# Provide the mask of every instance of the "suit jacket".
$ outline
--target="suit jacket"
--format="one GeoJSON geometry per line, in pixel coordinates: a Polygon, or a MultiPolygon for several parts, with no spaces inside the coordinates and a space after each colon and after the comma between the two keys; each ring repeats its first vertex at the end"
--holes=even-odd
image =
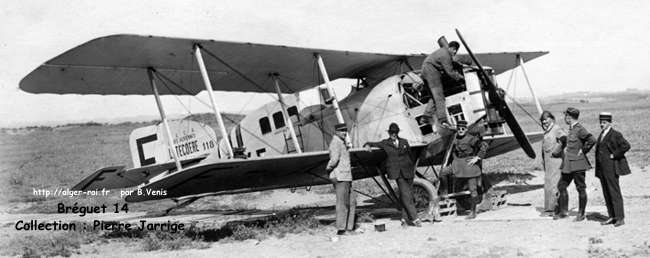
{"type": "Polygon", "coordinates": [[[451,167],[455,177],[464,178],[477,177],[481,175],[482,167],[482,159],[485,157],[489,144],[483,140],[481,136],[474,135],[467,133],[464,137],[455,139],[453,149],[453,159],[451,167]],[[473,157],[480,157],[479,161],[472,165],[468,163],[473,157]]]}
{"type": "Polygon", "coordinates": [[[566,146],[564,150],[564,156],[561,168],[562,173],[569,173],[579,171],[584,171],[591,168],[591,165],[586,155],[596,143],[596,139],[580,123],[577,123],[569,129],[568,133],[566,146]]]}
{"type": "Polygon", "coordinates": [[[605,137],[600,136],[596,145],[595,157],[596,163],[595,175],[600,178],[606,176],[626,175],[631,173],[626,159],[624,155],[630,148],[628,141],[623,137],[621,133],[611,128],[605,137]]]}
{"type": "Polygon", "coordinates": [[[441,48],[428,55],[424,60],[422,65],[423,73],[426,68],[431,67],[440,72],[446,74],[451,77],[455,80],[461,79],[462,77],[459,73],[453,70],[453,59],[452,54],[449,49],[445,48],[441,48]]]}
{"type": "Polygon", "coordinates": [[[398,146],[395,146],[394,142],[390,138],[377,142],[368,142],[367,145],[380,148],[386,152],[387,156],[385,163],[386,171],[390,179],[405,178],[414,178],[414,165],[410,150],[410,146],[407,140],[398,137],[398,146]]]}
{"type": "Polygon", "coordinates": [[[352,181],[352,176],[351,169],[349,152],[346,145],[344,140],[337,136],[334,136],[329,146],[329,153],[330,159],[326,167],[326,171],[331,171],[330,177],[339,181],[352,181]]]}

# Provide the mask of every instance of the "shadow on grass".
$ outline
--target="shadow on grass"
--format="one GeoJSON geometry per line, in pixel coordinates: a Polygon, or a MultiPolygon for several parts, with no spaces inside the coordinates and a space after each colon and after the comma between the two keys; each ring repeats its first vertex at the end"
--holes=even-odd
{"type": "Polygon", "coordinates": [[[532,191],[543,188],[545,186],[542,184],[537,184],[535,185],[512,185],[500,186],[494,187],[494,190],[504,190],[509,194],[513,194],[525,192],[532,191]]]}

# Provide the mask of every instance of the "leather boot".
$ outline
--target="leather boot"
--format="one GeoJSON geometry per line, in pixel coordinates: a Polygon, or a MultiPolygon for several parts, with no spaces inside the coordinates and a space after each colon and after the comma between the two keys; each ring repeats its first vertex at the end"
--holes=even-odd
{"type": "Polygon", "coordinates": [[[567,217],[568,209],[568,196],[560,194],[560,195],[558,198],[558,212],[554,217],[553,219],[555,220],[560,219],[567,217]]]}
{"type": "Polygon", "coordinates": [[[472,219],[476,218],[476,211],[477,201],[477,197],[471,197],[470,200],[471,204],[471,208],[470,213],[471,214],[467,215],[465,219],[472,219]]]}
{"type": "Polygon", "coordinates": [[[584,194],[579,195],[579,213],[576,217],[574,221],[577,222],[585,220],[586,216],[585,215],[585,211],[587,202],[587,198],[586,193],[584,194]]]}

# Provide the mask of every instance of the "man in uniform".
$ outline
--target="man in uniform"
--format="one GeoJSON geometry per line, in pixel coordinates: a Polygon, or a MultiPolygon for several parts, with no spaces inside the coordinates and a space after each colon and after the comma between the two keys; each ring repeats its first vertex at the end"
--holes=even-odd
{"type": "Polygon", "coordinates": [[[624,210],[622,197],[619,184],[619,176],[630,174],[630,170],[624,155],[630,148],[628,141],[623,137],[621,133],[613,129],[611,125],[612,119],[612,114],[603,112],[599,114],[600,126],[602,130],[598,138],[595,151],[596,165],[595,174],[600,180],[609,218],[600,225],[614,224],[616,227],[624,225],[624,210]]]}
{"type": "Polygon", "coordinates": [[[569,107],[564,113],[565,115],[564,120],[569,126],[568,137],[567,135],[563,159],[561,166],[561,177],[558,186],[559,195],[558,202],[560,208],[559,213],[553,218],[557,219],[566,217],[568,212],[568,195],[567,188],[571,181],[574,181],[579,197],[579,212],[574,221],[583,221],[585,218],[585,210],[587,202],[587,198],[585,178],[585,171],[591,167],[586,155],[596,142],[595,138],[578,122],[580,112],[577,108],[569,107]]]}
{"type": "Polygon", "coordinates": [[[417,216],[417,212],[415,208],[413,193],[414,171],[414,165],[410,150],[410,146],[407,140],[399,137],[398,134],[400,129],[396,123],[391,123],[388,130],[389,138],[383,140],[379,142],[369,142],[364,144],[369,152],[371,147],[375,147],[380,148],[386,152],[387,157],[385,163],[385,168],[389,178],[395,180],[398,186],[400,199],[403,207],[402,211],[403,223],[406,225],[421,227],[421,223],[417,216]]]}
{"type": "Polygon", "coordinates": [[[352,191],[352,177],[349,152],[345,141],[347,133],[347,128],[345,124],[337,124],[335,127],[335,136],[333,137],[329,146],[329,153],[330,159],[326,167],[326,171],[330,173],[329,177],[334,183],[336,194],[336,219],[337,235],[344,235],[354,229],[356,201],[356,196],[352,191]]]}
{"type": "Polygon", "coordinates": [[[470,214],[465,219],[474,219],[476,216],[476,207],[479,202],[478,189],[481,184],[482,163],[481,161],[484,157],[488,148],[488,143],[482,140],[481,135],[472,135],[467,132],[468,124],[464,119],[457,122],[457,135],[454,143],[452,152],[453,156],[453,160],[451,165],[451,169],[455,177],[467,183],[471,194],[470,202],[471,206],[470,214]]]}
{"type": "Polygon", "coordinates": [[[433,97],[429,102],[425,113],[425,117],[431,120],[434,115],[437,117],[439,124],[445,127],[449,126],[446,112],[445,99],[443,92],[442,76],[447,76],[455,80],[460,80],[464,77],[453,69],[453,57],[457,52],[460,46],[458,42],[453,41],[448,44],[448,47],[442,47],[432,53],[425,58],[422,65],[422,78],[425,84],[429,87],[433,97]]]}

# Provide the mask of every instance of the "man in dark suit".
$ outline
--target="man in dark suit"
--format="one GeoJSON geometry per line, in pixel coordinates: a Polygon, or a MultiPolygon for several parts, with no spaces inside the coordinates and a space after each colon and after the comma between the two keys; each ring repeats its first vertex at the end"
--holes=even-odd
{"type": "Polygon", "coordinates": [[[619,176],[630,174],[630,170],[624,155],[630,148],[628,141],[623,137],[621,133],[615,130],[611,127],[612,117],[611,113],[604,112],[599,114],[600,126],[602,131],[599,137],[595,152],[596,164],[595,174],[600,180],[609,218],[600,225],[614,224],[616,227],[624,225],[624,210],[622,197],[619,184],[619,176]]]}
{"type": "Polygon", "coordinates": [[[380,148],[386,152],[387,156],[385,163],[385,168],[389,178],[396,181],[399,189],[399,194],[404,210],[402,210],[406,225],[421,227],[421,223],[417,216],[417,212],[415,208],[413,193],[414,171],[414,165],[410,151],[410,146],[407,140],[399,137],[398,134],[400,129],[396,123],[391,123],[388,130],[389,138],[383,140],[379,142],[368,142],[364,144],[369,152],[371,147],[375,147],[380,148]]]}
{"type": "Polygon", "coordinates": [[[586,170],[592,168],[586,156],[596,142],[596,139],[578,121],[580,111],[570,106],[565,112],[565,121],[569,126],[568,135],[564,141],[564,157],[560,168],[562,174],[557,186],[560,194],[558,200],[560,211],[553,219],[557,219],[567,217],[568,209],[568,195],[567,188],[571,181],[574,181],[579,197],[579,212],[574,221],[583,221],[585,218],[585,211],[587,200],[585,177],[586,170]]]}

